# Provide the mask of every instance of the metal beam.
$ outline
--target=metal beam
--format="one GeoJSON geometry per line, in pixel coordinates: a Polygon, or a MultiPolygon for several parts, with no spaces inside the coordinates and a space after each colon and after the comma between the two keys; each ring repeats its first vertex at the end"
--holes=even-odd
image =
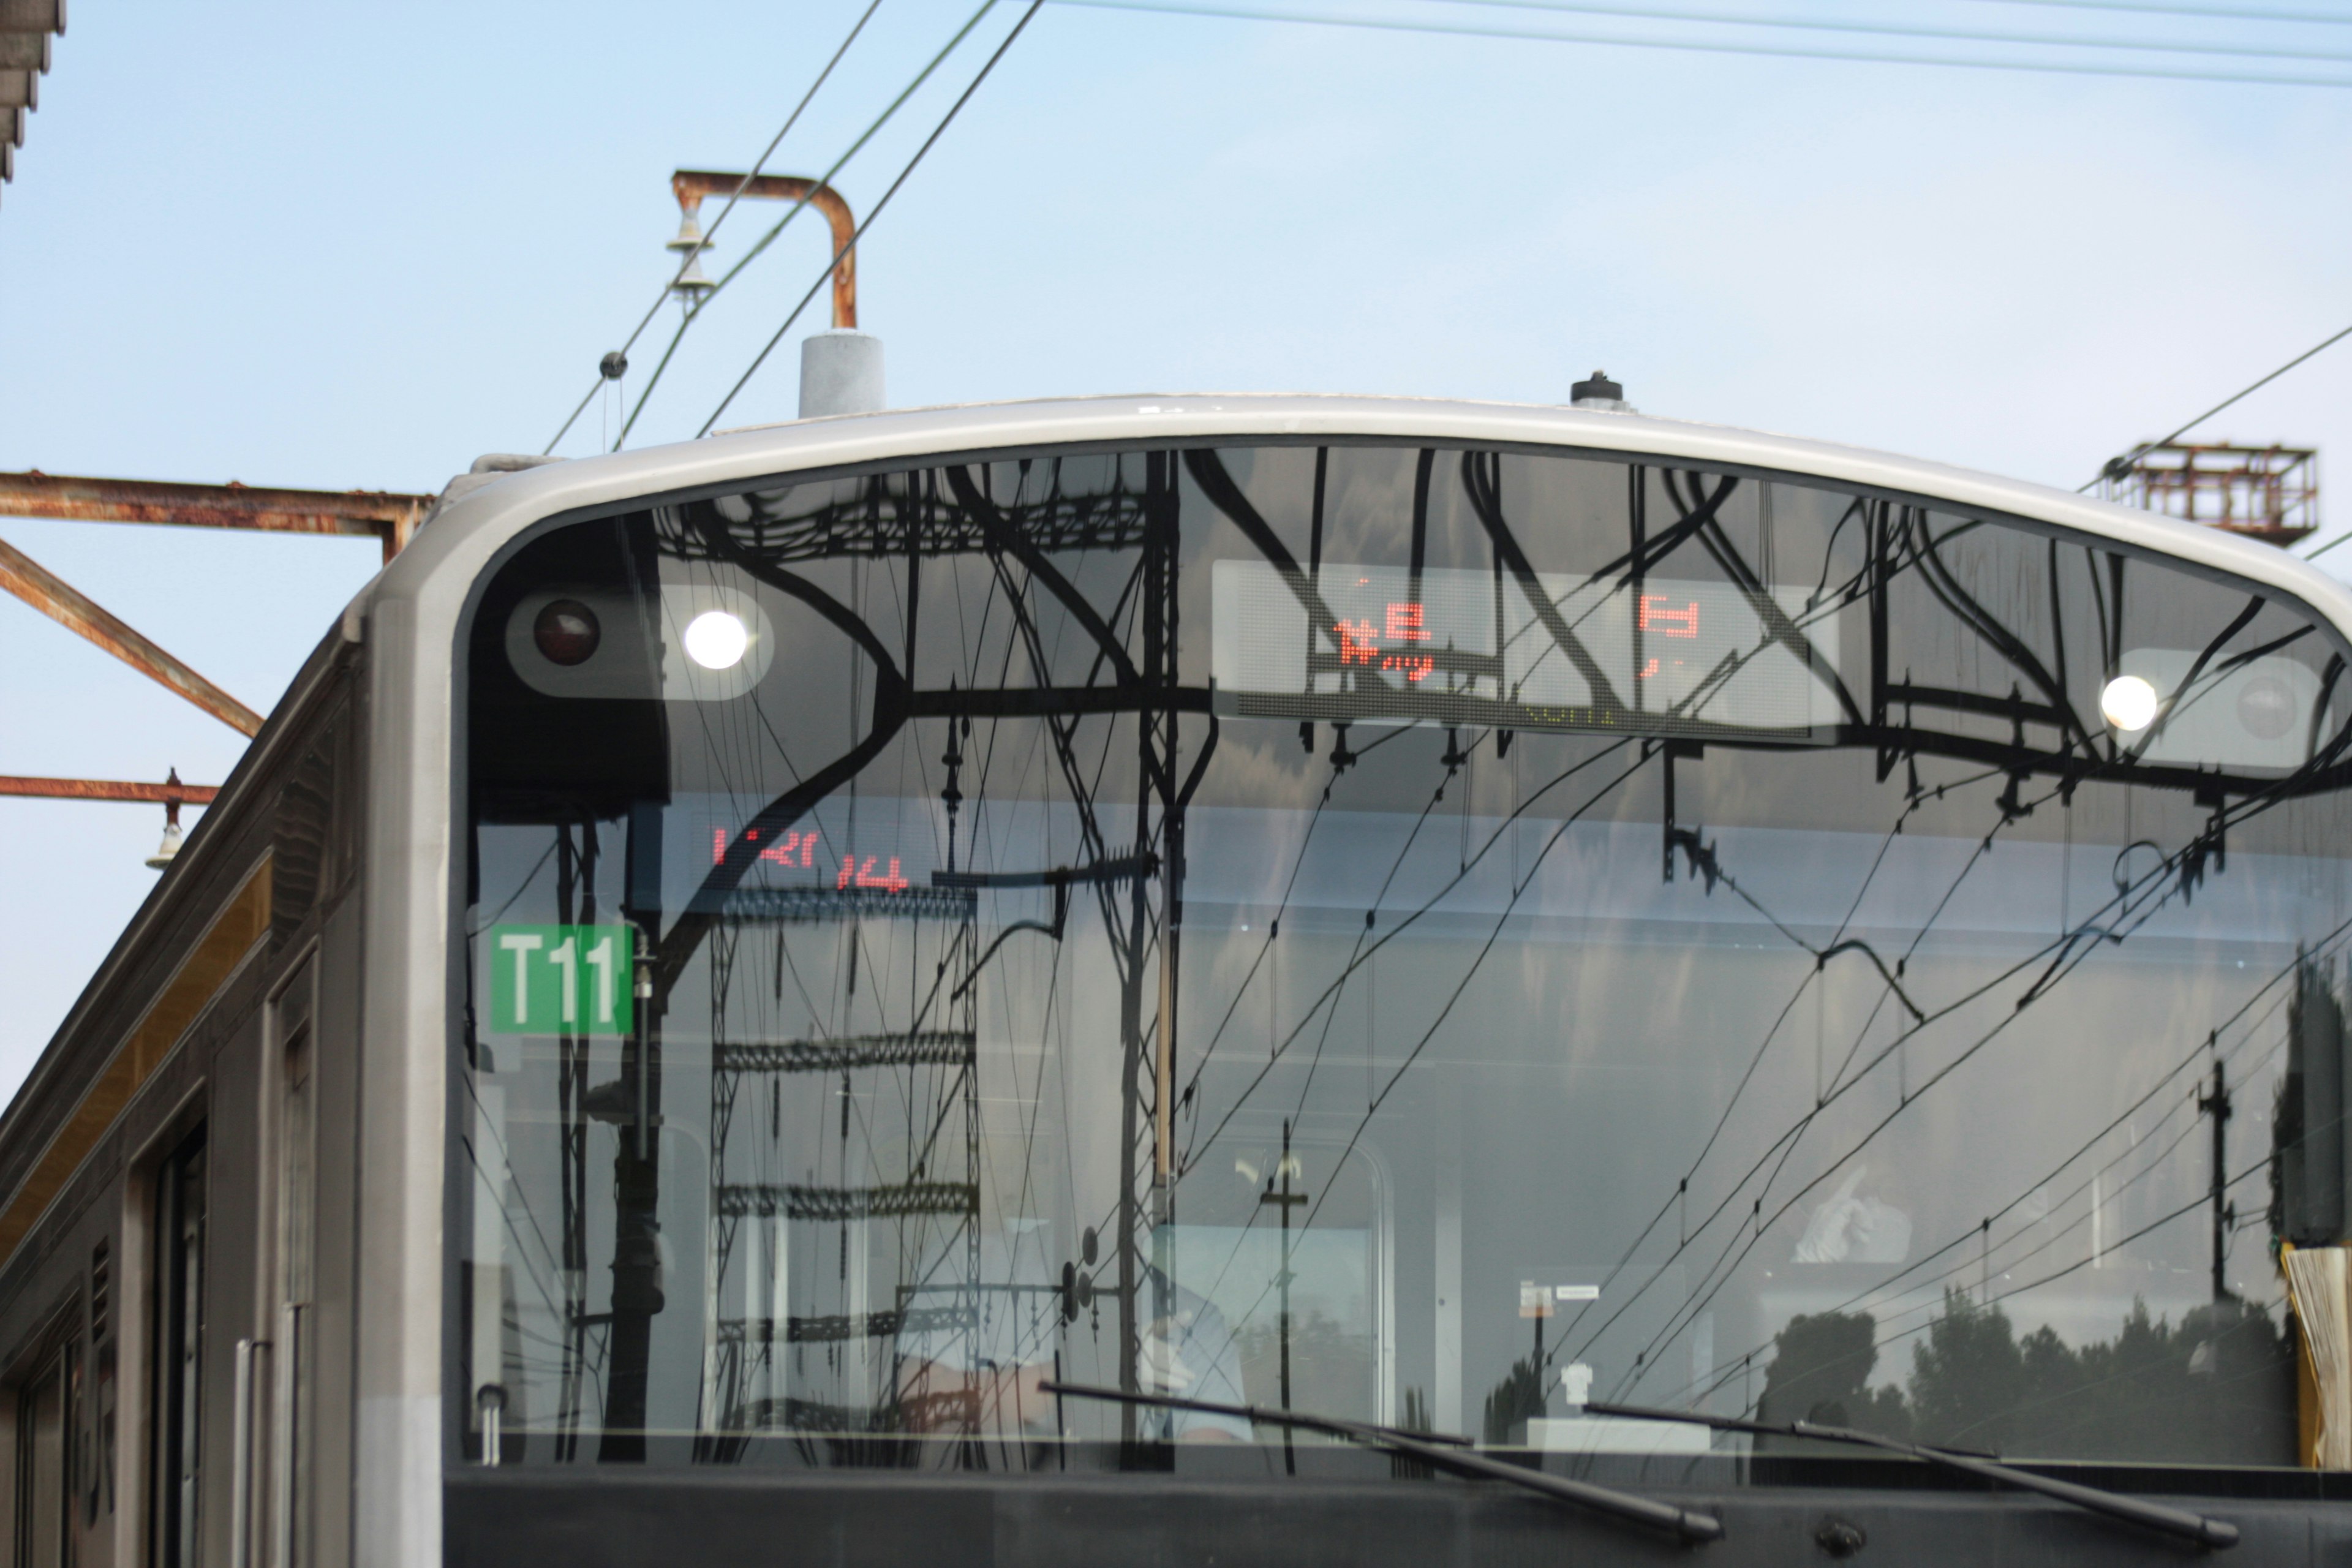
{"type": "Polygon", "coordinates": [[[172,783],[155,784],[119,781],[0,775],[0,796],[135,802],[155,804],[208,805],[216,798],[219,787],[172,783]]]}
{"type": "Polygon", "coordinates": [[[257,714],[5,542],[0,539],[0,589],[13,594],[248,737],[258,732],[263,721],[257,714]]]}
{"type": "Polygon", "coordinates": [[[402,549],[436,497],[396,492],[335,492],[250,487],[240,484],[209,485],[56,476],[33,471],[0,474],[0,515],[80,521],[122,522],[378,538],[387,563],[402,549]]]}
{"type": "Polygon", "coordinates": [[[834,270],[831,325],[836,329],[855,330],[857,325],[854,216],[845,200],[828,184],[803,177],[786,175],[751,175],[707,171],[679,170],[673,174],[672,190],[688,224],[698,223],[700,203],[712,195],[780,201],[807,201],[827,219],[838,261],[834,270]]]}

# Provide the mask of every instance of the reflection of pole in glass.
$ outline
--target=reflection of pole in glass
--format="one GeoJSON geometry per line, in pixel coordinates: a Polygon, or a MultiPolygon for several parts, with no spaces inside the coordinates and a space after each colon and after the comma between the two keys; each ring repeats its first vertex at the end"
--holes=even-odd
{"type": "MultiPolygon", "coordinates": [[[[1265,1178],[1265,1191],[1259,1198],[1260,1205],[1276,1206],[1281,1222],[1280,1264],[1276,1279],[1278,1303],[1279,1394],[1283,1409],[1292,1408],[1290,1289],[1294,1277],[1291,1266],[1291,1210],[1307,1202],[1307,1194],[1293,1192],[1292,1179],[1301,1172],[1301,1165],[1291,1151],[1290,1121],[1284,1120],[1282,1152],[1277,1169],[1280,1187],[1277,1193],[1275,1175],[1265,1178]]],[[[1288,1428],[1285,1428],[1286,1461],[1295,1474],[1288,1428]]]]}

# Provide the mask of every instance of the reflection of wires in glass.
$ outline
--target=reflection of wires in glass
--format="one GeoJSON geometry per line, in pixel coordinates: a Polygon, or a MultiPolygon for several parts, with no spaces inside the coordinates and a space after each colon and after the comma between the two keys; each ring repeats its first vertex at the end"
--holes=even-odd
{"type": "MultiPolygon", "coordinates": [[[[1465,966],[1462,975],[1427,1028],[1373,1095],[1364,1112],[1357,1121],[1333,1166],[1335,1170],[1344,1165],[1386,1100],[1444,1026],[1453,1010],[1475,978],[1517,910],[1517,903],[1533,883],[1550,854],[1570,828],[1592,808],[1649,764],[1655,753],[1647,752],[1601,786],[1559,822],[1532,858],[1524,876],[1516,880],[1502,910],[1482,944],[1465,966]]],[[[1318,1196],[1297,1229],[1301,1233],[1310,1230],[1335,1187],[1328,1183],[1318,1196]]],[[[1571,773],[1633,743],[1629,742],[1620,742],[1568,771],[1571,773]]],[[[1252,1305],[1235,1322],[1246,1321],[1276,1284],[1270,1280],[1252,1305]]],[[[1434,904],[1434,898],[1399,925],[1399,931],[1434,904]]],[[[1254,1211],[1244,1226],[1244,1230],[1254,1226],[1258,1215],[1254,1211]]],[[[1488,847],[1502,837],[1503,828],[1488,840],[1488,847]]],[[[1228,1326],[1228,1342],[1237,1329],[1228,1326]]],[[[1383,937],[1373,950],[1390,939],[1383,937]]],[[[1230,1121],[1233,1112],[1229,1110],[1226,1121],[1230,1121]]]]}
{"type": "MultiPolygon", "coordinates": [[[[2123,1125],[2179,1079],[2181,1073],[2197,1065],[2213,1045],[2201,1040],[2184,1058],[2159,1078],[2154,1085],[2056,1164],[2040,1180],[2024,1184],[2011,1198],[1978,1225],[1972,1225],[1895,1274],[1858,1293],[1829,1310],[1844,1311],[1874,1296],[1881,1295],[1912,1274],[1964,1246],[1979,1240],[1981,1229],[2008,1216],[2123,1125]]],[[[2221,1034],[2235,1027],[2272,989],[2295,972],[2296,963],[2291,963],[2274,973],[2212,1032],[2216,1042],[2221,1034]]],[[[2284,995],[2245,1029],[2245,1034],[2221,1055],[2222,1060],[2229,1060],[2256,1037],[2255,1031],[2285,1003],[2284,995]]],[[[1943,1280],[1978,1267],[1972,1260],[1957,1265],[1927,1279],[1906,1286],[1901,1293],[1907,1295],[1927,1289],[1943,1280]]],[[[2352,921],[2347,921],[2325,935],[2314,952],[2325,952],[2339,943],[2352,931],[2352,921]]],[[[2089,1177],[2053,1205],[2053,1208],[2062,1207],[2092,1184],[2089,1177]]],[[[2192,1121],[2187,1131],[2168,1146],[2167,1152],[2195,1131],[2198,1124],[2192,1121]]],[[[2107,1196],[2108,1203],[2127,1185],[2140,1178],[2136,1175],[2107,1196]]],[[[2151,1173],[2161,1161],[2162,1154],[2141,1172],[2142,1176],[2151,1173]]],[[[2022,1257],[2010,1258],[2001,1266],[2007,1269],[2024,1260],[2022,1257]]],[[[1760,1354],[1770,1346],[1769,1340],[1756,1346],[1753,1353],[1760,1354]]],[[[2267,1061],[2284,1047],[2277,1044],[2262,1059],[2267,1061]]],[[[2024,1257],[2033,1256],[2056,1240],[2054,1237],[2024,1257]]],[[[1714,1385],[1701,1392],[1697,1398],[1711,1393],[1724,1381],[1719,1378],[1714,1385]]],[[[2022,1234],[2021,1230],[1998,1244],[2004,1247],[2022,1234]]],[[[2087,1222],[2087,1215],[2065,1228],[2070,1231],[2087,1222]]],[[[2159,1127],[2181,1108],[2177,1107],[2156,1124],[2159,1127]]],[[[2189,1207],[2207,1202],[2210,1193],[2200,1195],[2189,1207]]],[[[1728,1281],[1728,1277],[1708,1293],[1708,1300],[1728,1281]]],[[[2107,1243],[2104,1250],[2112,1250],[2123,1242],[2107,1243]]],[[[1832,1173],[1843,1165],[1843,1160],[1829,1168],[1832,1173]]],[[[1851,1159],[1859,1150],[1859,1145],[1844,1158],[1851,1159]]],[[[2116,1161],[2111,1161],[2102,1170],[2111,1169],[2116,1161]]],[[[1675,1397],[1680,1398],[1685,1391],[1677,1391],[1675,1397]]]]}
{"type": "Polygon", "coordinates": [[[1265,1063],[1201,1144],[1204,1152],[1241,1110],[1302,1033],[1311,1025],[1325,1005],[1333,1004],[1355,968],[1375,957],[1388,943],[1397,940],[1432,911],[1481,866],[1488,853],[1547,795],[1580,773],[1634,743],[1622,739],[1570,765],[1518,803],[1471,858],[1468,866],[1450,878],[1438,890],[1386,929],[1311,1000],[1297,1024],[1277,1042],[1265,1063]]]}
{"type": "MultiPolygon", "coordinates": [[[[2200,835],[2074,928],[1966,994],[1920,1017],[1875,1055],[1853,1077],[1835,1086],[1760,1153],[1696,1229],[1689,1231],[1664,1260],[1669,1265],[1717,1223],[1768,1163],[1780,1159],[1749,1207],[1752,1223],[1736,1229],[1701,1280],[1714,1280],[1673,1314],[1643,1354],[1643,1361],[1691,1323],[1726,1286],[1765,1232],[1822,1182],[1861,1152],[1913,1103],[1974,1057],[2076,967],[2101,936],[2118,944],[2151,919],[2177,892],[2185,894],[2200,875],[2209,842],[2217,838],[2224,825],[2218,819],[2200,835]],[[1852,1147],[1765,1218],[1763,1197],[1794,1152],[1794,1142],[1820,1115],[1921,1032],[2047,959],[2049,966],[2007,1015],[1913,1091],[1908,1092],[1852,1147]],[[2126,917],[2103,931],[2101,921],[2120,905],[2126,917]]],[[[1663,1266],[1570,1352],[1569,1360],[1578,1359],[1664,1275],[1663,1266]]],[[[1682,1187],[1664,1203],[1611,1273],[1613,1278],[1669,1212],[1675,1212],[1682,1187]]],[[[1570,1337],[1591,1308],[1588,1304],[1564,1331],[1550,1359],[1569,1350],[1570,1337]]],[[[2006,812],[1993,833],[2014,818],[2006,812]]],[[[1952,895],[1948,889],[1937,914],[1952,895]]]]}

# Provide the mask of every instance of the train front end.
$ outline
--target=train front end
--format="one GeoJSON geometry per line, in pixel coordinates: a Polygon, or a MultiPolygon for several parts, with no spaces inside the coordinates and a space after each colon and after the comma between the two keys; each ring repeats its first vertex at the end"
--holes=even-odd
{"type": "Polygon", "coordinates": [[[2305,1562],[2352,1542],[2352,1516],[2309,1463],[2320,1391],[2288,1270],[2347,1232],[2347,596],[2276,552],[2045,491],[1872,455],[1612,413],[1360,400],[1240,398],[1034,405],[816,422],[514,476],[451,506],[378,591],[395,645],[374,678],[422,774],[380,817],[422,889],[373,950],[442,1057],[414,1090],[444,1135],[408,1175],[439,1285],[374,1364],[414,1398],[409,1531],[453,1563],[702,1561],[942,1562],[1591,1560],[2144,1561],[2167,1528],[1899,1450],[1930,1445],[2227,1526],[2242,1562],[2305,1562]]]}

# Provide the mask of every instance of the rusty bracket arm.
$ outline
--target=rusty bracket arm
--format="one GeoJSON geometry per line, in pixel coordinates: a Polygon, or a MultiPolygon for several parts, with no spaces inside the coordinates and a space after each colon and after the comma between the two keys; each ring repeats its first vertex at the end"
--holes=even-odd
{"type": "Polygon", "coordinates": [[[0,589],[18,597],[248,737],[257,734],[264,720],[257,714],[31,559],[14,546],[0,539],[0,589]]]}
{"type": "Polygon", "coordinates": [[[216,798],[219,787],[175,783],[157,784],[119,781],[0,775],[0,796],[135,802],[152,804],[208,805],[216,798]]]}
{"type": "Polygon", "coordinates": [[[251,487],[239,484],[208,485],[55,476],[34,471],[0,474],[0,515],[79,521],[124,522],[378,538],[386,563],[402,549],[436,500],[434,496],[368,491],[335,492],[251,487]]]}
{"type": "Polygon", "coordinates": [[[851,244],[857,228],[846,201],[830,186],[804,177],[782,175],[757,175],[747,180],[743,174],[679,169],[673,175],[672,187],[684,216],[697,218],[701,202],[710,195],[734,196],[740,188],[742,198],[794,201],[804,200],[824,214],[831,227],[833,246],[840,258],[834,270],[831,325],[837,330],[856,328],[856,255],[851,244]]]}

